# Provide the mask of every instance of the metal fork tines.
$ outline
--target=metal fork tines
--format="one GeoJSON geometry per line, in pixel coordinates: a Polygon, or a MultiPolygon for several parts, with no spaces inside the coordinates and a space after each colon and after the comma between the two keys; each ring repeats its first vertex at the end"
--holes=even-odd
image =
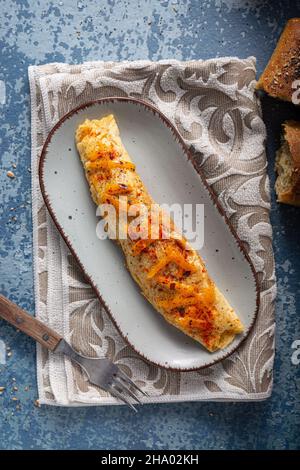
{"type": "Polygon", "coordinates": [[[57,353],[62,353],[66,355],[81,366],[86,373],[90,382],[108,392],[114,397],[126,404],[135,411],[137,411],[135,404],[142,404],[138,394],[148,397],[148,394],[139,388],[118,366],[108,359],[104,358],[103,359],[91,358],[81,355],[74,350],[65,340],[61,340],[55,351],[57,353]]]}
{"type": "Polygon", "coordinates": [[[136,411],[137,411],[134,405],[129,400],[125,395],[129,395],[137,404],[142,404],[141,400],[138,397],[136,393],[140,393],[145,396],[148,396],[147,393],[142,390],[125,374],[118,367],[118,371],[114,374],[113,373],[113,378],[111,383],[108,389],[109,393],[124,402],[136,411]]]}

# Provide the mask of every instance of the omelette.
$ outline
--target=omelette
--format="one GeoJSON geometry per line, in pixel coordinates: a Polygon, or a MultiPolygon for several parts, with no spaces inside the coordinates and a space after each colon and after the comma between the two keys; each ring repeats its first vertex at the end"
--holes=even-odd
{"type": "Polygon", "coordinates": [[[111,238],[115,238],[123,251],[128,269],[140,288],[143,295],[162,316],[171,324],[200,343],[210,352],[224,348],[230,344],[238,334],[243,332],[243,325],[234,310],[212,280],[200,255],[189,244],[175,226],[173,220],[160,213],[153,224],[156,229],[150,233],[147,224],[143,224],[143,218],[149,222],[152,207],[155,203],[138,174],[135,166],[123,145],[115,118],[110,114],[100,119],[86,120],[76,129],[76,143],[93,199],[98,206],[105,205],[113,206],[118,220],[127,212],[127,221],[122,227],[122,237],[119,228],[111,238]],[[131,208],[143,207],[149,210],[144,213],[140,212],[130,216],[131,208]]]}

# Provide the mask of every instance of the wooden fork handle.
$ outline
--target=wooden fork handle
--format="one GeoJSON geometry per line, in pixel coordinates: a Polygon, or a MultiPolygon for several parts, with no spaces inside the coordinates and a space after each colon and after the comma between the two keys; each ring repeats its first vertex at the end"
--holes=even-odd
{"type": "Polygon", "coordinates": [[[38,342],[43,346],[52,351],[54,351],[63,338],[50,328],[29,314],[12,302],[0,294],[0,317],[38,342]]]}

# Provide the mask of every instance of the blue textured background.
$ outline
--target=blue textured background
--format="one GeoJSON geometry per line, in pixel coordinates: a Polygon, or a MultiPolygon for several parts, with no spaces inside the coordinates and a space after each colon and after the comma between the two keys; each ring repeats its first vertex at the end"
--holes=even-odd
{"type": "MultiPolygon", "coordinates": [[[[0,292],[30,311],[34,312],[32,262],[32,243],[30,177],[30,115],[27,65],[55,61],[80,62],[86,60],[159,59],[166,58],[189,59],[229,55],[247,56],[256,55],[259,74],[271,53],[282,28],[288,18],[300,15],[300,1],[218,0],[202,1],[141,1],[67,0],[54,2],[42,0],[33,2],[0,0],[0,186],[0,292]],[[5,174],[12,169],[12,163],[16,164],[16,179],[10,180],[5,174]],[[3,81],[6,88],[5,101],[3,81]]],[[[0,365],[0,385],[7,388],[0,396],[0,448],[16,449],[25,448],[53,449],[57,448],[130,449],[210,449],[299,448],[300,401],[299,397],[300,367],[291,364],[292,342],[300,337],[300,320],[299,316],[300,238],[299,209],[277,205],[272,193],[272,218],[278,281],[277,322],[277,350],[273,396],[268,401],[259,403],[197,403],[144,406],[136,416],[124,407],[82,409],[36,408],[33,403],[36,397],[35,346],[32,341],[0,321],[0,338],[11,348],[12,354],[5,367],[0,365]]],[[[268,154],[270,175],[273,182],[273,161],[281,121],[296,114],[296,110],[291,106],[279,104],[270,99],[264,99],[264,113],[269,122],[268,154]]]]}

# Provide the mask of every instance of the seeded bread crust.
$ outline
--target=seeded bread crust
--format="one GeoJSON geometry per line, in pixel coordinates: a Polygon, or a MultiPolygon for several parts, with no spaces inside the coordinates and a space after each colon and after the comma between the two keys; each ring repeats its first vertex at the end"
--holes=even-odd
{"type": "Polygon", "coordinates": [[[295,91],[293,87],[293,82],[298,79],[300,79],[300,18],[293,18],[288,21],[283,31],[276,47],[266,67],[257,84],[256,88],[263,90],[271,96],[277,98],[287,101],[292,101],[292,96],[295,91]]]}

